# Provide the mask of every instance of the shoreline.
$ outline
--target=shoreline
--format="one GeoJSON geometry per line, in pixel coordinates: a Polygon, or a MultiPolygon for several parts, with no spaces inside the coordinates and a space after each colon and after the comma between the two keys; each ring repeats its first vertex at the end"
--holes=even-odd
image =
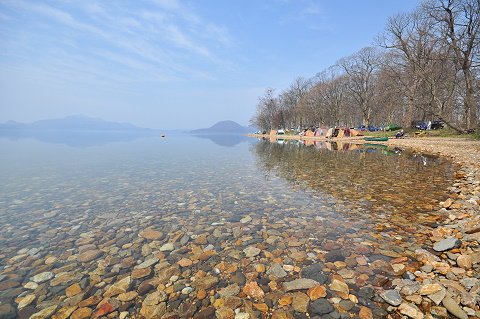
{"type": "MultiPolygon", "coordinates": [[[[463,138],[428,137],[412,137],[396,139],[390,137],[388,141],[375,141],[375,144],[379,144],[386,145],[390,147],[403,147],[425,152],[450,158],[454,163],[462,165],[467,165],[471,164],[480,167],[480,141],[463,138]]],[[[337,138],[314,137],[310,136],[286,135],[248,134],[246,136],[254,137],[269,138],[284,139],[313,140],[360,144],[371,143],[371,141],[365,141],[364,136],[337,138]]]]}
{"type": "MultiPolygon", "coordinates": [[[[406,272],[394,279],[390,289],[379,292],[379,296],[389,305],[389,317],[401,314],[410,318],[433,318],[433,315],[463,319],[480,317],[479,303],[480,299],[480,224],[480,141],[458,138],[430,137],[412,137],[374,142],[391,147],[402,147],[416,151],[428,153],[448,158],[457,166],[454,181],[449,189],[451,196],[434,208],[443,220],[430,228],[430,243],[424,243],[427,248],[415,250],[415,260],[420,266],[415,267],[415,262],[406,262],[406,269],[417,270],[412,273],[406,272]]],[[[335,138],[293,136],[289,135],[275,135],[247,134],[254,137],[308,140],[361,144],[370,143],[361,137],[335,138]]],[[[392,265],[395,270],[400,263],[392,265]]]]}

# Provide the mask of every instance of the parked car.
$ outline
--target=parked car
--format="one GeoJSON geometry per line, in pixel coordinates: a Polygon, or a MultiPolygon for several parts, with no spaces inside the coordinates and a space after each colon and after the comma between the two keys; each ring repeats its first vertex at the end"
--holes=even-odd
{"type": "Polygon", "coordinates": [[[397,125],[391,124],[384,127],[385,131],[393,131],[401,129],[402,127],[397,125]]]}
{"type": "Polygon", "coordinates": [[[433,121],[431,124],[431,129],[435,130],[439,129],[443,129],[445,125],[446,124],[442,121],[433,121]]]}
{"type": "Polygon", "coordinates": [[[379,131],[379,128],[374,126],[368,126],[368,130],[371,132],[375,131],[379,131]]]}
{"type": "Polygon", "coordinates": [[[412,128],[420,130],[426,130],[427,128],[427,123],[426,123],[422,121],[412,121],[412,128]]]}

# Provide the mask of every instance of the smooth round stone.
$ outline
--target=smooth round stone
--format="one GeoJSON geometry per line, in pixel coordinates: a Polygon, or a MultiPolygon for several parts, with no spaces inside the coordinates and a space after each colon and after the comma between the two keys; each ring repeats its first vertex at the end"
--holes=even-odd
{"type": "Polygon", "coordinates": [[[452,314],[458,318],[463,319],[468,319],[468,316],[462,309],[455,300],[449,297],[445,297],[442,302],[442,303],[447,310],[452,314]]]}
{"type": "Polygon", "coordinates": [[[160,249],[160,251],[166,252],[167,251],[172,251],[174,250],[174,246],[173,243],[167,243],[163,245],[160,249]]]}
{"type": "Polygon", "coordinates": [[[355,305],[355,303],[353,301],[349,300],[341,300],[338,305],[342,310],[348,311],[352,309],[355,305]]]}
{"type": "Polygon", "coordinates": [[[182,294],[187,295],[191,293],[194,289],[191,287],[187,287],[183,288],[181,292],[182,294]]]}
{"type": "Polygon", "coordinates": [[[319,298],[311,303],[309,310],[314,314],[322,315],[323,314],[327,314],[334,311],[336,309],[335,308],[327,299],[323,298],[319,298]]]}
{"type": "Polygon", "coordinates": [[[441,252],[453,249],[458,248],[462,245],[462,241],[456,238],[451,237],[442,240],[434,245],[433,249],[438,252],[441,252]]]}

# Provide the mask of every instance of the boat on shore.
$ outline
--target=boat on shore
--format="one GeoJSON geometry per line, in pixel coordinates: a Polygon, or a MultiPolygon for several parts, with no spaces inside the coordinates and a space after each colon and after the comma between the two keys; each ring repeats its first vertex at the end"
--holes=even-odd
{"type": "Polygon", "coordinates": [[[388,141],[389,138],[387,137],[364,137],[364,140],[367,141],[388,141]]]}

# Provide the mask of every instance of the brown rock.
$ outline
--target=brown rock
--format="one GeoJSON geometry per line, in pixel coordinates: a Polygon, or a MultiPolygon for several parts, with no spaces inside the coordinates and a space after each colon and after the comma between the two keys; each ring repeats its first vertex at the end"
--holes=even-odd
{"type": "Polygon", "coordinates": [[[51,317],[56,311],[59,307],[58,305],[55,305],[45,308],[38,312],[34,314],[29,318],[33,319],[46,319],[51,317]]]}
{"type": "Polygon", "coordinates": [[[100,296],[94,295],[82,301],[78,304],[78,307],[82,308],[85,307],[93,306],[98,304],[103,298],[100,296]]]}
{"type": "Polygon", "coordinates": [[[264,303],[255,303],[254,302],[253,307],[256,309],[262,312],[267,312],[269,309],[268,305],[264,303]]]}
{"type": "Polygon", "coordinates": [[[149,268],[137,269],[132,271],[131,278],[133,279],[137,279],[149,276],[152,272],[152,269],[148,267],[149,268]]]}
{"type": "Polygon", "coordinates": [[[98,258],[99,257],[102,255],[103,255],[103,251],[99,250],[89,250],[78,255],[77,260],[80,262],[84,262],[86,263],[98,258]]]}
{"type": "Polygon", "coordinates": [[[23,298],[18,304],[18,309],[24,308],[25,307],[32,303],[36,298],[36,295],[34,294],[29,294],[24,297],[23,298]]]}
{"type": "Polygon", "coordinates": [[[90,318],[93,312],[94,311],[90,308],[84,307],[83,308],[79,308],[73,312],[70,318],[71,319],[85,319],[90,318]]]}
{"type": "Polygon", "coordinates": [[[128,291],[131,284],[131,277],[127,276],[114,284],[104,293],[104,297],[111,297],[128,291]]]}
{"type": "Polygon", "coordinates": [[[181,259],[176,263],[182,267],[188,267],[193,265],[193,261],[187,258],[183,258],[181,259]]]}
{"type": "Polygon", "coordinates": [[[293,296],[291,295],[286,295],[282,297],[279,301],[279,305],[281,305],[286,306],[291,305],[291,304],[293,300],[293,296]]]}
{"type": "Polygon", "coordinates": [[[443,288],[443,286],[438,284],[427,284],[425,285],[424,285],[420,288],[419,293],[421,295],[427,295],[434,294],[442,290],[443,288]]]}
{"type": "Polygon", "coordinates": [[[205,289],[202,289],[198,291],[197,295],[197,299],[202,300],[205,298],[206,298],[207,294],[205,289]]]}
{"type": "Polygon", "coordinates": [[[371,309],[368,308],[363,306],[358,306],[360,307],[359,316],[362,319],[373,319],[373,315],[371,309]]]}
{"type": "Polygon", "coordinates": [[[139,236],[149,239],[153,240],[157,240],[162,238],[163,237],[163,233],[162,232],[148,229],[140,232],[139,231],[139,236]]]}
{"type": "Polygon", "coordinates": [[[240,298],[236,296],[227,296],[224,301],[224,306],[233,309],[235,309],[241,306],[243,302],[244,301],[240,298]]]}
{"type": "Polygon", "coordinates": [[[115,299],[109,298],[111,299],[108,299],[104,302],[100,304],[95,312],[93,317],[96,318],[103,316],[112,312],[119,308],[121,304],[121,302],[115,299]]]}
{"type": "Polygon", "coordinates": [[[142,308],[139,313],[147,319],[154,318],[161,318],[166,312],[166,304],[167,303],[163,302],[158,305],[152,306],[142,305],[142,308]]]}
{"type": "Polygon", "coordinates": [[[79,307],[75,306],[67,306],[57,311],[57,313],[52,316],[52,319],[66,319],[79,307]]]}
{"type": "Polygon", "coordinates": [[[197,289],[198,290],[204,289],[206,290],[212,287],[219,282],[217,277],[210,276],[206,276],[208,277],[205,277],[197,279],[191,283],[191,286],[197,289]]]}
{"type": "Polygon", "coordinates": [[[307,294],[311,300],[317,300],[315,299],[326,297],[327,293],[326,288],[323,286],[315,286],[317,287],[310,288],[307,292],[307,294]]]}
{"type": "Polygon", "coordinates": [[[2,290],[6,290],[12,288],[20,286],[20,283],[15,281],[12,281],[8,282],[1,282],[0,285],[0,291],[2,290]]]}
{"type": "Polygon", "coordinates": [[[348,299],[349,293],[349,288],[347,284],[346,283],[336,279],[333,279],[330,285],[330,289],[338,294],[341,298],[346,299],[348,299]]]}
{"type": "Polygon", "coordinates": [[[225,307],[220,307],[222,308],[218,308],[215,313],[217,319],[233,319],[235,316],[235,314],[233,310],[229,308],[225,307]]]}
{"type": "Polygon", "coordinates": [[[65,319],[69,317],[78,307],[76,306],[67,306],[63,308],[62,308],[55,313],[52,317],[52,319],[65,319]]]}
{"type": "Polygon", "coordinates": [[[466,270],[471,269],[473,265],[473,260],[471,256],[467,255],[459,255],[456,261],[458,266],[466,270]]]}
{"type": "Polygon", "coordinates": [[[73,296],[82,292],[82,290],[79,284],[77,283],[74,284],[66,288],[66,296],[69,297],[73,296]]]}
{"type": "Polygon", "coordinates": [[[306,294],[299,292],[294,292],[293,295],[292,306],[295,311],[304,313],[307,312],[310,299],[307,294],[306,294]]]}
{"type": "Polygon", "coordinates": [[[138,295],[139,294],[135,291],[128,291],[130,292],[123,293],[118,295],[116,298],[117,299],[123,302],[131,301],[131,300],[135,299],[138,295]]]}
{"type": "Polygon", "coordinates": [[[281,309],[276,309],[278,310],[274,310],[271,317],[273,319],[293,319],[295,318],[291,312],[281,309]]]}
{"type": "Polygon", "coordinates": [[[264,294],[263,290],[258,286],[257,282],[253,281],[248,283],[244,286],[243,291],[245,294],[251,298],[255,299],[259,299],[263,298],[264,294]]]}

